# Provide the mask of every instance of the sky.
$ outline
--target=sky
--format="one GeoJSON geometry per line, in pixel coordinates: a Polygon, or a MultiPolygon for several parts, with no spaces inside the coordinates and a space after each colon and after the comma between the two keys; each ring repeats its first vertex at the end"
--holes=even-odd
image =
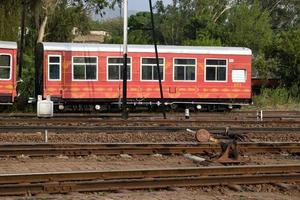
{"type": "MultiPolygon", "coordinates": [[[[128,8],[129,12],[128,15],[133,15],[140,11],[148,11],[149,13],[149,0],[128,0],[128,8]]],[[[94,20],[98,20],[102,21],[120,16],[120,11],[118,7],[116,7],[115,10],[112,10],[108,9],[104,12],[106,12],[106,14],[102,16],[95,14],[91,15],[94,20]]],[[[163,0],[163,1],[166,5],[172,2],[172,0],[163,0]]],[[[157,0],[152,0],[152,5],[156,5],[155,4],[157,0]]]]}
{"type": "MultiPolygon", "coordinates": [[[[149,0],[128,0],[128,5],[129,15],[133,15],[140,11],[149,11],[149,0]]],[[[115,10],[106,9],[108,10],[104,11],[107,13],[103,16],[93,14],[92,17],[94,20],[99,20],[101,21],[117,17],[121,16],[120,15],[120,11],[118,7],[116,7],[115,10]]],[[[172,0],[163,0],[163,1],[166,5],[172,2],[172,0]]],[[[152,0],[152,3],[154,6],[157,0],[152,0]]]]}
{"type": "MultiPolygon", "coordinates": [[[[149,9],[149,0],[128,0],[128,4],[129,10],[144,11],[148,11],[149,9]]],[[[167,4],[171,3],[173,1],[171,0],[163,0],[164,3],[167,4]]],[[[156,1],[157,0],[152,0],[152,4],[155,5],[156,1]]]]}

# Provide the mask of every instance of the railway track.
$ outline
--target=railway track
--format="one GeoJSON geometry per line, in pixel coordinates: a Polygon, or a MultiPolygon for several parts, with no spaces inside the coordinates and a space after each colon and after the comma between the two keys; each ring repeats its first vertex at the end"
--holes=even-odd
{"type": "Polygon", "coordinates": [[[174,119],[170,120],[170,119],[165,120],[159,119],[131,119],[127,120],[113,119],[88,118],[52,118],[48,119],[28,118],[22,119],[24,118],[6,118],[0,120],[0,124],[25,124],[23,125],[30,124],[41,125],[54,124],[58,125],[75,124],[81,125],[82,124],[87,124],[92,125],[90,124],[105,125],[116,125],[116,126],[132,124],[139,125],[153,125],[157,124],[161,125],[196,124],[212,124],[245,125],[270,125],[274,124],[279,125],[277,124],[284,125],[300,125],[300,119],[288,118],[280,118],[279,120],[275,118],[268,119],[263,121],[259,121],[251,119],[244,119],[242,120],[237,118],[233,119],[218,118],[207,118],[187,119],[189,120],[183,119],[174,119]]]}
{"type": "MultiPolygon", "coordinates": [[[[240,114],[230,114],[216,113],[210,114],[197,113],[193,114],[190,114],[190,118],[193,119],[207,119],[211,118],[212,119],[216,117],[223,119],[252,119],[257,118],[257,114],[246,114],[248,115],[240,114]]],[[[105,115],[101,114],[97,115],[91,114],[68,114],[61,115],[57,114],[52,117],[47,119],[63,119],[70,118],[79,119],[77,118],[86,119],[103,119],[101,120],[108,119],[120,119],[121,117],[117,115],[111,115],[109,114],[105,115]]],[[[3,120],[11,118],[18,119],[33,119],[38,118],[37,116],[32,114],[16,115],[10,114],[4,115],[0,113],[0,119],[4,119],[3,120]]],[[[300,114],[294,115],[286,114],[288,115],[269,115],[267,114],[262,116],[265,119],[275,119],[279,120],[286,119],[298,119],[300,118],[300,114]]],[[[132,114],[128,120],[139,119],[137,118],[148,119],[162,119],[162,117],[157,113],[155,114],[132,114]]],[[[170,119],[184,119],[186,115],[182,114],[170,114],[170,116],[165,120],[170,119]]]]}
{"type": "Polygon", "coordinates": [[[256,116],[231,116],[228,114],[208,113],[206,116],[200,113],[193,118],[189,119],[177,118],[169,119],[136,117],[128,120],[124,120],[117,118],[111,118],[91,117],[91,115],[82,114],[75,117],[75,114],[69,115],[66,114],[58,115],[58,117],[46,119],[44,118],[31,117],[27,114],[25,118],[20,115],[6,117],[0,116],[0,131],[5,132],[22,131],[20,132],[41,131],[47,129],[54,131],[66,132],[69,131],[87,131],[91,132],[104,131],[122,132],[127,131],[142,131],[147,130],[151,132],[160,131],[172,132],[177,131],[181,131],[190,128],[198,129],[203,128],[210,129],[211,131],[223,129],[229,126],[233,126],[231,130],[239,132],[244,131],[264,132],[267,131],[300,131],[300,116],[286,115],[275,118],[273,116],[265,117],[263,121],[255,120],[256,116]]]}
{"type": "MultiPolygon", "coordinates": [[[[254,111],[243,111],[221,112],[191,112],[191,116],[196,118],[199,117],[217,116],[230,117],[240,116],[251,117],[256,117],[257,111],[253,110],[254,111]]],[[[120,113],[90,113],[86,114],[82,113],[55,113],[53,117],[57,118],[110,118],[114,117],[115,118],[121,118],[121,117],[120,113]]],[[[263,111],[265,117],[269,118],[284,117],[294,117],[299,118],[300,116],[300,111],[263,111]]],[[[8,118],[12,117],[17,118],[32,118],[36,117],[36,113],[0,113],[0,118],[8,118]]],[[[130,117],[161,117],[160,113],[158,112],[152,113],[154,112],[136,112],[130,113],[130,117]]],[[[178,117],[182,117],[184,116],[184,112],[167,112],[168,117],[176,116],[178,117]]]]}
{"type": "Polygon", "coordinates": [[[300,165],[267,165],[263,166],[252,165],[248,166],[214,167],[188,168],[154,169],[111,171],[68,172],[24,174],[8,174],[0,175],[0,195],[4,196],[9,195],[32,195],[42,193],[47,193],[52,194],[56,193],[79,192],[89,192],[110,190],[131,189],[138,189],[161,188],[184,186],[200,186],[223,185],[246,184],[281,183],[296,183],[300,182],[300,165]]]}
{"type": "MultiPolygon", "coordinates": [[[[35,144],[0,144],[0,156],[16,156],[25,155],[33,157],[36,156],[57,156],[61,155],[74,156],[101,155],[110,155],[129,154],[146,155],[158,153],[161,154],[176,154],[193,153],[191,154],[200,153],[216,153],[221,151],[220,145],[212,143],[154,143],[150,144],[122,143],[73,143],[59,144],[55,143],[51,144],[46,143],[40,144],[33,143],[35,144]]],[[[274,142],[268,143],[252,143],[242,142],[238,144],[238,149],[241,153],[245,152],[250,153],[279,153],[283,152],[294,153],[300,153],[300,143],[279,143],[274,142]]]]}
{"type": "MultiPolygon", "coordinates": [[[[220,126],[201,125],[203,126],[195,125],[173,125],[157,125],[149,126],[142,125],[138,126],[134,125],[122,126],[116,126],[102,125],[96,126],[88,125],[84,126],[64,125],[57,125],[50,124],[46,125],[0,125],[0,132],[5,133],[28,133],[43,132],[46,130],[57,133],[95,133],[104,132],[113,133],[136,132],[134,133],[143,132],[159,132],[163,133],[170,132],[174,133],[179,132],[186,131],[186,129],[192,129],[196,130],[201,129],[206,129],[210,132],[214,134],[223,134],[227,126],[220,126]]],[[[274,134],[281,132],[300,132],[300,127],[230,127],[230,133],[237,133],[242,134],[250,132],[257,133],[274,132],[274,134]]]]}

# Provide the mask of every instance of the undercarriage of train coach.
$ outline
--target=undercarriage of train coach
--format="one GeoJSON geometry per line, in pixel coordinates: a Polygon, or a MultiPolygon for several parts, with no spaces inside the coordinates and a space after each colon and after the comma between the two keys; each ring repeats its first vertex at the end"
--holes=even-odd
{"type": "MultiPolygon", "coordinates": [[[[203,112],[212,111],[230,111],[234,109],[239,109],[243,105],[249,105],[245,103],[235,104],[226,103],[228,104],[220,103],[216,103],[194,102],[164,102],[164,109],[167,111],[183,111],[187,109],[193,112],[198,112],[205,111],[203,112]]],[[[96,103],[98,102],[90,103],[85,102],[83,103],[63,103],[55,103],[54,108],[55,112],[120,112],[122,106],[121,102],[96,103]]],[[[149,101],[149,102],[132,101],[128,101],[128,111],[132,112],[149,111],[158,112],[162,110],[162,104],[160,101],[154,102],[149,101]]]]}

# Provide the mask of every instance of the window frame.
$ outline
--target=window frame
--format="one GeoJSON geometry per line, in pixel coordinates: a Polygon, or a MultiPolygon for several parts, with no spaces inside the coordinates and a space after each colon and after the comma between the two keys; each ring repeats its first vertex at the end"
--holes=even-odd
{"type": "MultiPolygon", "coordinates": [[[[173,67],[172,65],[173,71],[173,81],[176,82],[197,82],[197,72],[198,60],[197,58],[187,57],[174,57],[173,60],[173,67]],[[175,80],[175,64],[175,59],[191,59],[195,60],[195,80],[175,80]]],[[[176,65],[176,66],[180,66],[178,65],[176,65]]],[[[190,66],[192,65],[187,65],[190,66]]]]}
{"type": "MultiPolygon", "coordinates": [[[[61,81],[61,75],[62,63],[62,59],[61,61],[62,56],[60,55],[56,55],[52,54],[54,55],[50,54],[52,55],[48,55],[48,81],[61,81]],[[59,79],[50,79],[50,57],[59,57],[59,79]]],[[[58,63],[53,63],[56,64],[58,63]]]]}
{"type": "MultiPolygon", "coordinates": [[[[98,56],[72,56],[72,81],[87,82],[91,82],[98,81],[98,68],[99,64],[97,63],[99,63],[98,56]],[[76,57],[81,58],[85,58],[87,57],[92,58],[96,58],[96,79],[74,79],[74,58],[76,57]]],[[[86,67],[86,65],[88,63],[84,63],[86,67]]],[[[80,63],[75,63],[78,64],[80,65],[80,63]]]]}
{"type": "MultiPolygon", "coordinates": [[[[228,69],[229,61],[228,59],[220,58],[205,58],[204,61],[204,82],[218,82],[223,83],[228,82],[228,69]],[[206,77],[206,67],[207,69],[206,61],[208,60],[225,60],[226,62],[226,71],[225,78],[227,79],[223,80],[207,80],[206,77]]],[[[208,66],[210,66],[209,64],[208,66]]],[[[216,66],[215,68],[217,68],[216,66]]]]}
{"type": "MultiPolygon", "coordinates": [[[[140,81],[143,82],[158,82],[159,80],[160,79],[154,80],[156,79],[150,80],[143,80],[142,77],[142,59],[146,59],[148,58],[152,59],[156,59],[156,57],[140,57],[140,81]]],[[[162,78],[161,81],[164,82],[165,80],[165,57],[160,57],[158,58],[163,59],[163,77],[160,78],[162,78]]],[[[144,65],[150,66],[150,64],[146,64],[144,65]]],[[[157,65],[155,62],[155,67],[157,67],[157,65]]]]}
{"type": "MultiPolygon", "coordinates": [[[[10,66],[8,66],[9,70],[10,68],[9,78],[8,79],[0,78],[0,81],[7,81],[12,79],[12,69],[13,71],[12,67],[13,63],[12,64],[13,61],[12,56],[13,58],[12,54],[6,53],[0,53],[0,55],[5,55],[10,56],[10,66]]],[[[2,68],[6,68],[7,67],[2,67],[2,68]]]]}
{"type": "MultiPolygon", "coordinates": [[[[124,58],[121,56],[107,56],[106,61],[106,81],[113,82],[118,82],[123,81],[123,79],[115,80],[109,79],[109,58],[124,58]]],[[[129,58],[131,62],[130,63],[130,79],[127,79],[127,81],[132,81],[133,77],[132,76],[132,65],[133,61],[132,57],[127,57],[128,60],[129,58]]],[[[128,66],[128,63],[127,64],[128,66]]],[[[128,74],[128,71],[127,72],[128,74]]]]}

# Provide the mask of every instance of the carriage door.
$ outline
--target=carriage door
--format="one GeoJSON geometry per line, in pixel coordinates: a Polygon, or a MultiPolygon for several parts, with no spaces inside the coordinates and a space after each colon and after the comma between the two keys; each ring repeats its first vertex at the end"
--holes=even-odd
{"type": "Polygon", "coordinates": [[[61,84],[62,76],[61,72],[62,68],[62,56],[58,54],[54,54],[56,55],[48,55],[48,63],[47,68],[48,66],[47,75],[48,73],[47,78],[45,93],[46,96],[49,95],[53,97],[61,97],[61,90],[62,86],[61,84]]]}

